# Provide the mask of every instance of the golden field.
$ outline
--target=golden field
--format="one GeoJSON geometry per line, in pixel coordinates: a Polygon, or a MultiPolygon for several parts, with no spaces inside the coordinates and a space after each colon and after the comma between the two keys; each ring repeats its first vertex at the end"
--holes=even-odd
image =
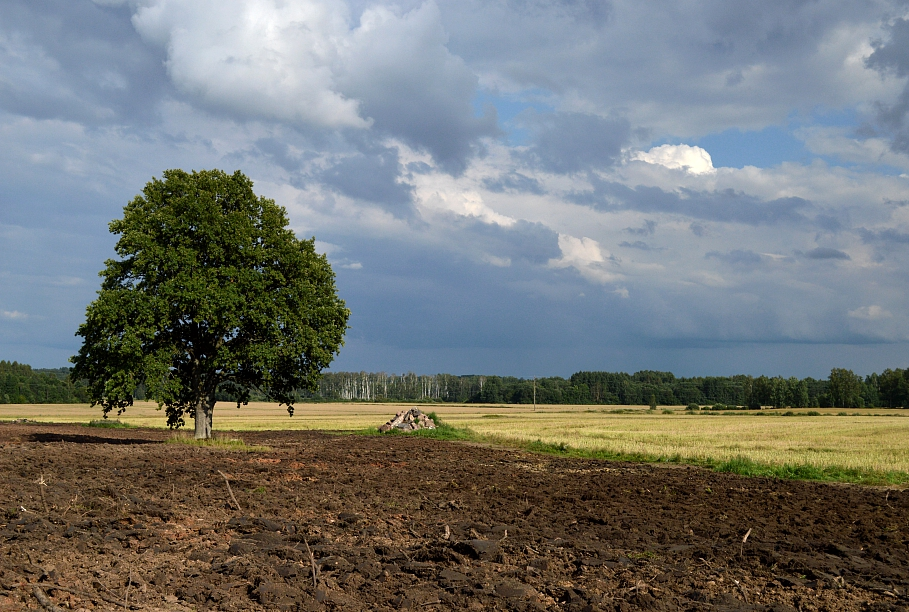
{"type": "MultiPolygon", "coordinates": [[[[435,405],[420,406],[426,411],[434,411],[451,426],[471,429],[484,438],[508,444],[535,441],[564,445],[584,451],[597,451],[654,457],[678,457],[691,460],[725,460],[741,456],[767,465],[808,464],[820,467],[834,466],[864,470],[909,472],[909,411],[880,409],[812,409],[823,416],[804,416],[808,409],[791,411],[800,416],[778,416],[785,411],[764,410],[762,414],[686,413],[678,407],[669,414],[640,407],[614,406],[550,406],[540,407],[504,405],[435,405]]],[[[412,404],[298,404],[293,417],[276,404],[253,403],[238,410],[235,405],[219,402],[214,415],[214,430],[316,429],[333,431],[362,430],[379,426],[397,411],[412,404]]],[[[21,405],[0,405],[0,420],[25,419],[47,422],[86,422],[102,418],[100,409],[82,405],[21,405]]],[[[136,426],[165,427],[165,416],[154,403],[142,402],[113,418],[136,426]]]]}

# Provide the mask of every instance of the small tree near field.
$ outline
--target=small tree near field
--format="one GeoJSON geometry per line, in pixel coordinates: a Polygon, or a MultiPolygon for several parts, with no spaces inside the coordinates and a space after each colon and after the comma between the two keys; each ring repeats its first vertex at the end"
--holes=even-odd
{"type": "Polygon", "coordinates": [[[101,405],[105,416],[115,408],[119,414],[133,403],[135,389],[141,384],[166,412],[169,427],[181,427],[187,414],[195,419],[195,438],[211,438],[215,394],[219,386],[237,396],[237,406],[248,403],[253,388],[285,406],[292,416],[296,389],[315,390],[323,368],[328,366],[343,343],[349,312],[337,295],[332,269],[324,256],[315,253],[314,240],[298,240],[289,228],[285,210],[271,200],[254,195],[252,182],[238,170],[231,176],[219,170],[192,172],[167,170],[161,179],[153,179],[124,209],[123,218],[112,221],[109,230],[120,237],[115,248],[119,258],[107,260],[97,298],[87,307],[86,320],[77,331],[84,344],[73,359],[73,380],[87,379],[91,405],[101,405]]]}

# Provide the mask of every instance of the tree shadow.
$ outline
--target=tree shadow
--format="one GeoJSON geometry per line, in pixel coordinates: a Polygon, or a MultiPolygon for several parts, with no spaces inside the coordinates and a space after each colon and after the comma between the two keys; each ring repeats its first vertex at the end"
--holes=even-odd
{"type": "Polygon", "coordinates": [[[126,445],[161,444],[161,440],[154,440],[138,438],[131,438],[125,437],[121,438],[110,436],[83,434],[68,434],[44,432],[30,434],[29,441],[46,443],[57,442],[65,442],[83,444],[103,444],[126,445]]]}

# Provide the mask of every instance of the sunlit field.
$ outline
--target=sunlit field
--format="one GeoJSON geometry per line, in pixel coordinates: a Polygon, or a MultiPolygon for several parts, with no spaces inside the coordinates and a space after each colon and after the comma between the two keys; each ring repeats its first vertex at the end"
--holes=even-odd
{"type": "MultiPolygon", "coordinates": [[[[808,464],[820,467],[835,466],[865,470],[909,472],[909,410],[841,409],[764,410],[761,414],[712,412],[688,413],[681,409],[649,411],[646,407],[610,406],[538,406],[535,412],[531,406],[445,405],[423,405],[424,412],[434,411],[451,426],[470,429],[488,440],[517,444],[539,440],[547,444],[563,445],[584,451],[600,451],[653,458],[671,458],[698,461],[745,457],[765,465],[808,464]],[[820,416],[805,415],[812,410],[820,416]]],[[[376,428],[394,415],[397,410],[412,404],[298,404],[293,417],[276,404],[254,403],[240,409],[230,403],[219,403],[214,412],[215,431],[282,429],[343,431],[376,428]]],[[[0,405],[0,420],[27,419],[46,422],[87,422],[101,418],[101,410],[83,405],[0,405]]],[[[165,415],[152,403],[139,403],[118,417],[112,413],[110,417],[135,426],[165,427],[165,415]]],[[[192,428],[192,418],[187,418],[187,426],[192,428]]]]}

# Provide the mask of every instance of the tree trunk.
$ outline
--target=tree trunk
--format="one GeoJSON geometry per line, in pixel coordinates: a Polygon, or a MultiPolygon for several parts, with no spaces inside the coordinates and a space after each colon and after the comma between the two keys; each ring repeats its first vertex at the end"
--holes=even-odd
{"type": "Polygon", "coordinates": [[[208,398],[201,397],[197,400],[194,417],[195,423],[195,439],[210,439],[212,432],[212,417],[214,402],[208,398]]]}

